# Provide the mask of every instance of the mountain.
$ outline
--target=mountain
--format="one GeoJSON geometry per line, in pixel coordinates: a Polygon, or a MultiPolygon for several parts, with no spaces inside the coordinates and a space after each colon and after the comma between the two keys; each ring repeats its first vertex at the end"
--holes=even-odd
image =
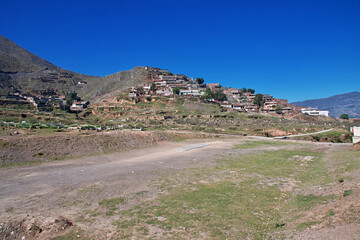
{"type": "Polygon", "coordinates": [[[346,113],[352,118],[360,118],[360,92],[350,92],[352,93],[341,94],[333,96],[326,98],[316,99],[296,102],[292,103],[297,106],[310,107],[318,108],[320,110],[328,110],[331,117],[338,117],[342,114],[346,113]]]}
{"type": "Polygon", "coordinates": [[[47,68],[53,70],[60,70],[60,68],[45,60],[35,55],[19,46],[10,40],[0,35],[0,54],[1,60],[0,71],[4,72],[13,73],[21,71],[22,72],[31,72],[36,71],[47,68]],[[12,63],[7,65],[7,62],[12,63]]]}
{"type": "Polygon", "coordinates": [[[63,69],[31,53],[5,37],[0,36],[0,95],[4,95],[18,91],[25,93],[37,93],[43,90],[54,90],[59,93],[63,91],[75,91],[84,99],[92,101],[97,101],[116,94],[120,91],[124,89],[135,85],[146,80],[147,75],[145,69],[141,67],[137,67],[131,70],[120,72],[103,77],[90,76],[63,69]]]}

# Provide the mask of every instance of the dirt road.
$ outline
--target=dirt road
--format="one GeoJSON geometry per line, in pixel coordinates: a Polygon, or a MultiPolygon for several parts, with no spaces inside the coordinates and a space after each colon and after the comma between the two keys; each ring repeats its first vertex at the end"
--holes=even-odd
{"type": "MultiPolygon", "coordinates": [[[[231,138],[207,139],[201,139],[178,142],[169,142],[153,147],[149,147],[138,150],[87,157],[26,167],[19,167],[4,169],[0,169],[0,223],[8,221],[14,223],[12,228],[17,229],[17,225],[28,229],[35,225],[43,231],[40,238],[47,239],[58,234],[56,231],[66,230],[68,219],[74,222],[84,209],[84,205],[88,209],[97,208],[99,201],[119,196],[127,199],[124,209],[130,206],[139,204],[138,196],[142,193],[146,193],[146,199],[155,198],[162,190],[153,185],[153,181],[167,175],[185,168],[207,166],[213,164],[217,157],[224,154],[258,152],[260,149],[252,149],[234,150],[233,146],[243,140],[233,137],[231,138]],[[59,215],[65,224],[57,230],[46,226],[55,222],[59,222],[59,215]],[[25,227],[20,224],[27,223],[25,227]],[[87,205],[90,201],[94,204],[87,205]]],[[[292,145],[288,146],[279,146],[265,147],[260,150],[273,149],[288,149],[302,147],[299,145],[292,145]]],[[[97,224],[98,229],[105,228],[112,224],[105,221],[97,224]]],[[[78,226],[85,228],[90,227],[79,222],[78,226]]],[[[319,143],[318,145],[330,146],[330,143],[319,143]]],[[[14,235],[14,239],[21,238],[21,235],[14,235]]],[[[35,234],[34,239],[40,236],[35,234]]],[[[26,235],[28,240],[31,236],[26,235]]]]}
{"type": "MultiPolygon", "coordinates": [[[[160,146],[150,147],[139,150],[80,158],[27,167],[19,167],[4,169],[0,169],[0,198],[1,220],[12,219],[28,215],[49,215],[64,214],[64,205],[73,200],[73,196],[77,194],[79,190],[96,185],[102,188],[100,193],[93,196],[95,201],[113,195],[120,195],[125,196],[143,190],[150,181],[159,177],[162,173],[191,166],[197,166],[211,162],[217,154],[223,153],[231,148],[234,140],[196,140],[173,143],[165,143],[160,146]],[[51,214],[48,213],[51,208],[51,214]]],[[[68,212],[75,212],[72,208],[68,212]]]]}

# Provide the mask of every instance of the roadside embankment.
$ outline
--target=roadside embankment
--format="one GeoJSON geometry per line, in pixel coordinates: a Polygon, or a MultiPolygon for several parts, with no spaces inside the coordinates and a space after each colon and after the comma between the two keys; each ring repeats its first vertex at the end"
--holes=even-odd
{"type": "MultiPolygon", "coordinates": [[[[177,141],[188,138],[187,134],[182,134],[158,132],[126,131],[122,131],[100,132],[101,133],[83,131],[78,133],[66,133],[53,135],[25,136],[17,136],[0,138],[0,167],[28,164],[33,164],[68,158],[73,158],[90,155],[124,151],[146,147],[164,141],[177,141]]],[[[192,139],[197,137],[191,134],[192,139]]]]}

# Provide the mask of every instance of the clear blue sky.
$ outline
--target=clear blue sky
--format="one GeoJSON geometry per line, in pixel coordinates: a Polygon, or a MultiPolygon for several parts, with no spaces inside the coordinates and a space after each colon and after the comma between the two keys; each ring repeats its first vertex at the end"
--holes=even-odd
{"type": "Polygon", "coordinates": [[[130,1],[50,0],[43,1],[31,0],[0,0],[0,34],[10,39],[31,52],[63,68],[90,75],[104,76],[116,72],[130,69],[136,66],[155,66],[168,69],[175,73],[182,73],[194,77],[203,77],[207,83],[218,82],[224,86],[253,88],[258,92],[267,93],[294,101],[318,98],[360,90],[360,0],[262,0],[233,1],[221,0],[217,1],[205,0],[134,0],[130,1]]]}

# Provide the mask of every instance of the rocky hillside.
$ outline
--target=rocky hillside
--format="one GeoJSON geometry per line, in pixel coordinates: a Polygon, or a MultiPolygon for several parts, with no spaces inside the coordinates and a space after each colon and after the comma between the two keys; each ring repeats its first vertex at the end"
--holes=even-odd
{"type": "Polygon", "coordinates": [[[87,84],[83,86],[80,93],[86,99],[90,99],[94,102],[99,102],[104,99],[114,96],[123,90],[130,87],[138,85],[138,84],[146,81],[148,74],[144,67],[136,67],[130,70],[118,72],[104,77],[91,79],[87,84]]]}
{"type": "Polygon", "coordinates": [[[112,96],[122,89],[130,87],[146,79],[146,72],[144,68],[138,67],[128,71],[119,72],[105,77],[98,77],[86,75],[63,69],[31,53],[5,37],[0,36],[0,94],[6,94],[18,91],[25,93],[36,93],[42,90],[54,89],[58,92],[67,91],[75,91],[84,99],[92,101],[98,101],[106,97],[112,96]]]}
{"type": "Polygon", "coordinates": [[[341,94],[333,96],[326,98],[309,100],[297,102],[292,103],[298,106],[309,107],[313,107],[317,108],[321,110],[327,110],[330,112],[330,116],[334,117],[338,117],[342,114],[346,113],[352,118],[360,118],[360,92],[350,92],[352,93],[341,94]]]}

